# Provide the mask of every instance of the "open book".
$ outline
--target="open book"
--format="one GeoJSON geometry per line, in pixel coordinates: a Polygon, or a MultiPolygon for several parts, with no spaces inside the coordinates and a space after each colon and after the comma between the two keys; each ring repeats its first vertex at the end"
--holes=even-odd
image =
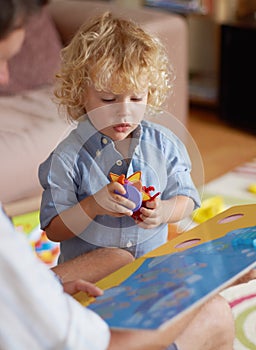
{"type": "Polygon", "coordinates": [[[89,298],[83,293],[77,293],[76,299],[97,313],[113,328],[140,329],[155,329],[161,327],[167,322],[172,322],[192,308],[198,305],[230,284],[251,269],[256,265],[256,204],[250,204],[231,208],[187,232],[182,234],[153,251],[129,264],[103,279],[97,285],[105,290],[104,295],[95,299],[89,298]]]}

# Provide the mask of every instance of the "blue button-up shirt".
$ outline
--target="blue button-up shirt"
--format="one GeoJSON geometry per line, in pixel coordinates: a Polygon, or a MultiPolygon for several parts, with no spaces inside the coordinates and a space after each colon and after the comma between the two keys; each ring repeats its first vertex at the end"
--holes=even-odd
{"type": "MultiPolygon", "coordinates": [[[[165,200],[178,195],[182,195],[190,197],[194,200],[195,208],[199,206],[200,201],[199,196],[190,175],[191,168],[189,156],[183,143],[167,128],[145,120],[133,131],[129,154],[129,159],[125,159],[116,149],[114,143],[110,138],[96,130],[89,120],[85,117],[78,125],[76,129],[72,131],[68,137],[60,143],[45,162],[40,165],[39,172],[39,178],[44,190],[42,199],[40,217],[42,230],[46,227],[54,217],[63,211],[75,205],[83,199],[94,194],[110,182],[109,173],[124,174],[128,177],[138,170],[142,172],[142,186],[154,186],[156,191],[161,193],[161,199],[165,200]]],[[[152,229],[144,229],[139,227],[131,217],[114,217],[106,215],[98,215],[85,229],[82,233],[68,240],[61,242],[61,252],[60,261],[62,262],[98,247],[121,247],[129,250],[137,257],[142,255],[166,242],[167,237],[168,225],[164,224],[152,229]]]]}

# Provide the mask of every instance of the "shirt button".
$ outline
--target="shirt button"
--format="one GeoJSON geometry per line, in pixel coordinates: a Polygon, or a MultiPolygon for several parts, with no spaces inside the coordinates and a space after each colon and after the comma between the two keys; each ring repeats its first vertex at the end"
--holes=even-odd
{"type": "Polygon", "coordinates": [[[127,248],[129,248],[133,245],[132,241],[129,240],[127,244],[126,245],[127,248]]]}
{"type": "Polygon", "coordinates": [[[116,163],[116,165],[121,166],[122,164],[122,160],[117,160],[116,163]]]}
{"type": "Polygon", "coordinates": [[[101,151],[99,150],[96,151],[96,156],[99,157],[101,153],[101,151]]]}
{"type": "Polygon", "coordinates": [[[106,145],[108,142],[108,141],[106,138],[102,138],[102,143],[106,145]]]}

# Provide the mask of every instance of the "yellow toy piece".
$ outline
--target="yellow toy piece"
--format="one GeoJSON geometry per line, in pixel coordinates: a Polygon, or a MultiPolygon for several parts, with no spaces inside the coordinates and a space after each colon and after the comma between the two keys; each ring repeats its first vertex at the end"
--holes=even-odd
{"type": "Polygon", "coordinates": [[[254,194],[256,194],[256,183],[254,183],[248,186],[248,191],[254,194]]]}
{"type": "Polygon", "coordinates": [[[31,233],[39,224],[39,210],[35,211],[17,216],[12,217],[12,221],[14,225],[17,230],[23,232],[27,234],[31,233]]]}
{"type": "Polygon", "coordinates": [[[122,184],[124,184],[126,180],[132,183],[136,182],[141,180],[141,171],[138,171],[134,173],[126,179],[124,174],[118,175],[111,172],[110,173],[110,177],[112,182],[118,182],[122,184]]]}
{"type": "Polygon", "coordinates": [[[141,183],[141,171],[138,171],[134,173],[127,178],[126,178],[124,174],[118,175],[114,173],[110,172],[110,178],[112,182],[118,182],[123,185],[126,183],[130,183],[135,187],[142,193],[142,201],[147,201],[151,199],[151,197],[148,193],[143,190],[143,187],[141,183]]]}
{"type": "Polygon", "coordinates": [[[216,196],[207,199],[203,201],[201,207],[195,210],[192,214],[192,219],[197,223],[202,223],[218,214],[224,210],[224,202],[222,197],[220,196],[216,196]]]}

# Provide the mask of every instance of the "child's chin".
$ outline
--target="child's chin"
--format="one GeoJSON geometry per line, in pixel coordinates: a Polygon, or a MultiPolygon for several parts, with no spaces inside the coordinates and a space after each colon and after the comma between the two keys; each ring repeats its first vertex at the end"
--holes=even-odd
{"type": "Polygon", "coordinates": [[[111,137],[113,141],[121,141],[131,136],[129,135],[132,133],[128,133],[118,132],[120,133],[116,133],[112,136],[114,137],[109,136],[111,137]]]}

